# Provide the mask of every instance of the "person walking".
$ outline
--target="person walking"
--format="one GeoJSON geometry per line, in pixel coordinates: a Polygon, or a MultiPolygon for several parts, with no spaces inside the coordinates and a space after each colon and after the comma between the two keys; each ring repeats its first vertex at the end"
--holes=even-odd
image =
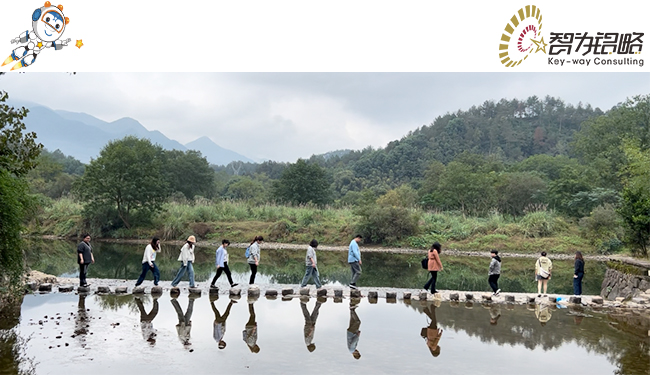
{"type": "Polygon", "coordinates": [[[498,251],[493,249],[491,252],[491,256],[492,258],[489,267],[489,271],[488,282],[493,291],[493,296],[499,296],[500,290],[498,287],[498,280],[500,276],[501,268],[501,259],[498,255],[498,251]]]}
{"type": "Polygon", "coordinates": [[[176,276],[172,282],[172,287],[176,287],[187,271],[189,274],[189,286],[192,288],[196,286],[194,278],[193,262],[195,261],[194,250],[196,241],[195,236],[192,235],[188,237],[187,241],[180,250],[180,254],[178,260],[182,262],[182,264],[178,271],[176,276]]]}
{"type": "Polygon", "coordinates": [[[439,344],[443,331],[442,329],[437,327],[436,310],[438,306],[435,302],[429,304],[424,308],[424,312],[430,320],[429,326],[421,329],[421,335],[426,341],[427,346],[434,357],[438,357],[441,350],[439,344]]]}
{"type": "Polygon", "coordinates": [[[78,244],[77,249],[77,261],[79,265],[80,269],[79,278],[80,282],[80,286],[85,287],[89,285],[86,279],[89,265],[95,262],[94,257],[90,243],[91,237],[88,233],[82,235],[82,241],[78,244]]]}
{"type": "Polygon", "coordinates": [[[231,272],[228,266],[228,255],[227,248],[230,244],[229,240],[223,238],[222,244],[217,250],[215,254],[216,256],[216,274],[212,280],[211,287],[215,287],[216,282],[224,271],[226,275],[231,287],[237,286],[239,284],[234,283],[231,274],[231,272]]]}
{"type": "Polygon", "coordinates": [[[313,342],[316,321],[318,317],[320,308],[322,303],[318,299],[311,314],[309,312],[307,308],[307,300],[301,300],[301,307],[304,318],[305,318],[304,333],[305,344],[309,352],[313,352],[316,348],[315,344],[313,342]]]}
{"type": "Polygon", "coordinates": [[[552,271],[552,263],[550,259],[546,257],[547,253],[545,251],[541,251],[541,257],[535,262],[535,272],[536,278],[538,285],[538,297],[542,297],[541,296],[542,285],[543,287],[544,298],[547,296],[547,288],[548,280],[550,280],[552,271]]]}
{"type": "Polygon", "coordinates": [[[436,290],[437,274],[438,272],[443,270],[443,268],[439,255],[441,251],[441,246],[438,242],[434,242],[428,252],[428,270],[431,276],[430,278],[424,286],[425,291],[430,288],[431,293],[434,294],[438,293],[437,288],[436,290]]]}
{"type": "Polygon", "coordinates": [[[149,270],[151,270],[153,274],[154,278],[154,285],[157,286],[159,282],[160,278],[160,273],[158,268],[155,262],[157,252],[160,251],[160,239],[156,237],[153,237],[150,244],[147,245],[145,249],[142,261],[142,272],[135,284],[136,287],[142,284],[149,270]]]}
{"type": "Polygon", "coordinates": [[[192,323],[191,319],[193,312],[193,307],[194,301],[196,297],[190,296],[188,299],[188,306],[185,315],[183,312],[176,298],[172,298],[171,302],[173,306],[176,311],[178,319],[178,323],[176,326],[178,337],[184,348],[188,350],[191,348],[191,333],[192,323]]]}
{"type": "Polygon", "coordinates": [[[254,284],[258,266],[260,258],[260,245],[263,241],[263,236],[256,236],[251,243],[249,247],[249,255],[247,259],[247,263],[249,264],[251,270],[251,274],[249,282],[250,286],[254,284]]]}
{"type": "Polygon", "coordinates": [[[352,289],[357,289],[356,283],[358,279],[362,272],[361,268],[362,262],[360,257],[360,253],[359,244],[363,238],[361,234],[357,234],[354,239],[350,242],[349,249],[348,258],[348,262],[350,266],[352,275],[351,280],[349,286],[352,289]]]}
{"type": "Polygon", "coordinates": [[[231,299],[223,315],[220,314],[215,305],[215,300],[211,301],[211,305],[215,318],[213,325],[213,338],[218,344],[219,349],[223,349],[226,347],[226,343],[223,339],[225,333],[226,325],[226,321],[230,313],[233,303],[237,303],[235,300],[231,299]]]}
{"type": "Polygon", "coordinates": [[[152,322],[158,313],[159,309],[158,297],[153,297],[153,306],[150,312],[147,314],[141,297],[137,296],[134,299],[138,308],[140,312],[140,318],[142,333],[144,340],[148,342],[152,346],[154,346],[156,342],[157,332],[154,328],[152,322]]]}
{"type": "Polygon", "coordinates": [[[305,260],[306,267],[306,271],[301,284],[301,288],[306,286],[308,281],[313,278],[315,283],[316,287],[320,289],[322,285],[319,279],[319,273],[317,267],[317,262],[316,249],[318,246],[318,240],[312,239],[308,247],[305,260]]]}
{"type": "Polygon", "coordinates": [[[575,255],[574,270],[573,283],[574,291],[574,295],[579,297],[582,293],[582,281],[584,274],[584,260],[581,252],[577,251],[575,255]]]}

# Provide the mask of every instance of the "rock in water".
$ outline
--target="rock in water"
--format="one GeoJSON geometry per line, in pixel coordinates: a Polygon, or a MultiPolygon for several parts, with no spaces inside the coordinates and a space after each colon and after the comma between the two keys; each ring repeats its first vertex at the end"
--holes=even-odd
{"type": "Polygon", "coordinates": [[[294,294],[294,290],[291,288],[284,288],[286,289],[282,289],[282,295],[285,296],[294,294]]]}
{"type": "Polygon", "coordinates": [[[51,292],[52,290],[52,284],[48,283],[44,283],[39,286],[39,291],[42,292],[51,292]]]}
{"type": "Polygon", "coordinates": [[[115,293],[120,294],[122,294],[127,293],[128,289],[126,286],[115,287],[115,293]]]}
{"type": "Polygon", "coordinates": [[[300,289],[299,294],[302,296],[309,296],[310,292],[310,291],[309,287],[304,287],[300,289]]]}
{"type": "Polygon", "coordinates": [[[133,288],[132,294],[144,294],[145,292],[145,288],[141,286],[140,286],[133,288]]]}

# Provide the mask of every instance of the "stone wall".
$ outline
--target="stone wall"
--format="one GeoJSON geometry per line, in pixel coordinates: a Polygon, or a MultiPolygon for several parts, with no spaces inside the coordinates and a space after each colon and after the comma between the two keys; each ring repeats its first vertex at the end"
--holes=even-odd
{"type": "Polygon", "coordinates": [[[636,297],[650,289],[650,277],[647,270],[643,268],[627,264],[616,262],[609,262],[602,285],[600,295],[605,299],[613,301],[618,297],[626,298],[632,298],[636,297]]]}

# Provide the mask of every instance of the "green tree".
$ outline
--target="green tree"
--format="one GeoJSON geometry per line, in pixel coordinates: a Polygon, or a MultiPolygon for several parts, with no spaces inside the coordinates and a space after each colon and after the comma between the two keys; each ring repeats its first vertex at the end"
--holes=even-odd
{"type": "MultiPolygon", "coordinates": [[[[131,219],[134,211],[138,211],[143,219],[149,218],[153,212],[160,209],[163,202],[169,193],[168,184],[164,177],[163,168],[165,160],[163,149],[158,145],[154,145],[147,139],[139,139],[131,135],[122,139],[109,142],[101,151],[99,157],[91,161],[87,167],[83,176],[79,181],[78,187],[81,198],[88,203],[84,208],[87,217],[96,217],[97,213],[103,215],[108,211],[115,210],[124,227],[129,228],[134,224],[131,219]]],[[[187,183],[193,183],[190,177],[187,183]]]]}
{"type": "Polygon", "coordinates": [[[232,199],[243,200],[254,200],[260,202],[264,200],[264,187],[262,183],[247,176],[241,176],[231,180],[227,186],[225,196],[232,199]]]}
{"type": "Polygon", "coordinates": [[[528,205],[544,202],[543,201],[546,188],[546,184],[538,174],[527,172],[514,172],[512,173],[505,173],[500,176],[496,186],[497,199],[499,208],[502,212],[517,216],[524,214],[524,211],[528,205]]]}
{"type": "Polygon", "coordinates": [[[628,238],[634,247],[644,256],[648,256],[648,247],[650,247],[650,151],[641,149],[638,145],[628,141],[624,146],[624,151],[628,164],[624,170],[623,175],[623,182],[622,201],[619,213],[628,226],[628,238]]]}
{"type": "Polygon", "coordinates": [[[215,172],[210,166],[207,160],[198,151],[190,150],[184,152],[177,150],[164,151],[164,178],[169,182],[170,188],[173,192],[181,192],[188,199],[194,199],[195,196],[202,196],[208,198],[212,198],[215,194],[215,172]]]}
{"type": "Polygon", "coordinates": [[[324,205],[331,201],[330,183],[328,180],[325,169],[316,164],[308,164],[305,160],[299,159],[295,164],[291,164],[282,174],[281,178],[274,184],[274,197],[280,201],[295,204],[313,203],[319,205],[324,205]]]}

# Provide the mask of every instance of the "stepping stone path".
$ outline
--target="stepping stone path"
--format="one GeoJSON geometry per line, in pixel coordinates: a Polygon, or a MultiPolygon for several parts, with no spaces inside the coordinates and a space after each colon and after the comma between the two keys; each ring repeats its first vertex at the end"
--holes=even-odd
{"type": "Polygon", "coordinates": [[[59,286],[58,291],[61,292],[65,293],[66,292],[71,292],[73,290],[73,286],[69,285],[64,285],[66,286],[59,286]]]}
{"type": "Polygon", "coordinates": [[[39,291],[42,292],[51,292],[52,290],[52,284],[48,283],[44,283],[40,285],[39,286],[39,291]]]}
{"type": "Polygon", "coordinates": [[[97,293],[110,293],[110,288],[107,286],[98,286],[97,291],[97,293]]]}

